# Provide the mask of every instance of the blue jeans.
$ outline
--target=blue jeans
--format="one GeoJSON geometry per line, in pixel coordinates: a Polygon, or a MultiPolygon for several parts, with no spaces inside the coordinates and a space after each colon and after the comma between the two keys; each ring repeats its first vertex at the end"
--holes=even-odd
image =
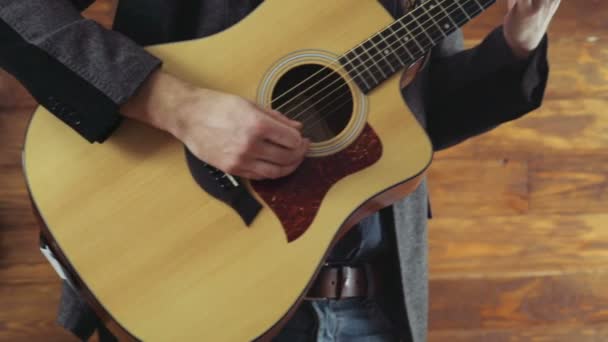
{"type": "Polygon", "coordinates": [[[400,341],[395,329],[386,316],[372,299],[346,299],[342,300],[319,300],[303,302],[294,315],[284,327],[280,333],[273,341],[278,342],[308,342],[313,341],[320,342],[341,341],[366,342],[379,342],[400,341]]]}

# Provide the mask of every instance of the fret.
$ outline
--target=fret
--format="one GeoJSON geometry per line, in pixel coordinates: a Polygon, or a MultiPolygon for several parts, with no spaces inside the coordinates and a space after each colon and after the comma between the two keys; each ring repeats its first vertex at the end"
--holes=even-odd
{"type": "Polygon", "coordinates": [[[479,7],[481,11],[484,11],[485,10],[484,6],[481,5],[478,1],[479,0],[473,0],[479,7]]]}
{"type": "MultiPolygon", "coordinates": [[[[366,78],[364,73],[368,70],[359,71],[360,63],[357,55],[351,50],[338,61],[344,66],[351,76],[355,81],[363,90],[367,89],[371,89],[370,83],[366,78]]],[[[373,78],[373,74],[369,76],[373,78]]]]}
{"type": "Polygon", "coordinates": [[[372,40],[376,45],[385,57],[389,62],[393,71],[399,69],[405,65],[401,57],[395,49],[398,49],[398,45],[389,43],[388,39],[392,34],[388,28],[383,31],[379,32],[372,40]]]}
{"type": "MultiPolygon", "coordinates": [[[[420,7],[418,7],[410,16],[410,20],[415,23],[422,32],[416,35],[421,38],[417,39],[421,39],[422,34],[426,35],[426,36],[431,44],[423,44],[424,47],[423,50],[426,50],[427,47],[435,45],[434,41],[427,31],[425,27],[421,25],[419,20],[417,19],[425,15],[420,11],[420,7]],[[415,12],[419,12],[420,13],[415,13],[415,12]]],[[[426,24],[428,20],[428,18],[422,23],[426,24]]]]}
{"type": "Polygon", "coordinates": [[[368,59],[372,64],[376,66],[376,68],[382,75],[381,79],[386,79],[387,75],[386,70],[383,66],[385,62],[380,58],[379,52],[377,48],[372,44],[371,38],[364,42],[363,47],[368,59]]]}
{"type": "Polygon", "coordinates": [[[368,39],[339,59],[353,79],[366,94],[398,71],[419,59],[441,40],[454,32],[464,24],[479,14],[497,0],[426,0],[403,17],[368,39]]]}
{"type": "Polygon", "coordinates": [[[436,19],[435,20],[442,30],[444,35],[446,36],[450,34],[456,30],[460,25],[456,24],[456,23],[442,5],[437,5],[435,0],[424,3],[427,8],[427,12],[436,19]]]}
{"type": "MultiPolygon", "coordinates": [[[[446,18],[450,21],[453,26],[454,27],[452,27],[455,31],[460,25],[455,22],[451,16],[452,13],[448,13],[445,9],[443,5],[435,5],[433,0],[430,5],[430,9],[432,13],[437,8],[444,13],[445,17],[446,18]]],[[[445,22],[441,24],[445,27],[445,22]]],[[[449,10],[452,11],[452,9],[449,10]]],[[[458,2],[457,0],[455,1],[458,2]]]]}
{"type": "Polygon", "coordinates": [[[412,26],[410,22],[407,25],[403,23],[403,19],[404,19],[408,18],[406,17],[399,20],[398,21],[404,31],[405,31],[405,36],[404,34],[401,40],[405,42],[406,46],[413,45],[410,43],[414,42],[414,47],[417,48],[418,52],[415,52],[415,55],[424,54],[425,50],[420,43],[417,38],[413,36],[408,26],[412,26]]]}
{"type": "Polygon", "coordinates": [[[357,55],[363,70],[367,71],[373,79],[375,85],[380,84],[379,80],[382,80],[382,76],[375,72],[375,69],[379,69],[373,59],[370,59],[369,53],[364,49],[362,45],[359,45],[354,51],[357,55]],[[377,68],[372,68],[375,66],[377,68]]]}
{"type": "Polygon", "coordinates": [[[483,7],[478,7],[481,6],[477,1],[478,0],[465,0],[463,5],[462,6],[469,17],[473,17],[480,13],[484,10],[483,7]]]}
{"type": "Polygon", "coordinates": [[[375,51],[372,55],[373,57],[381,67],[385,74],[389,75],[393,73],[397,68],[394,67],[395,64],[394,57],[390,55],[392,54],[392,50],[388,49],[388,46],[384,46],[381,38],[378,33],[369,40],[374,47],[375,51]]]}
{"type": "MultiPolygon", "coordinates": [[[[411,63],[415,60],[414,56],[403,42],[401,37],[397,31],[395,31],[393,27],[395,25],[390,25],[389,28],[391,32],[391,34],[387,37],[387,41],[390,46],[395,46],[397,41],[401,48],[404,52],[405,53],[400,53],[399,51],[399,47],[396,48],[397,52],[397,54],[401,55],[405,55],[409,56],[411,63]]],[[[404,63],[406,65],[410,63],[404,63]]]]}
{"type": "Polygon", "coordinates": [[[468,14],[461,4],[460,5],[460,0],[454,0],[462,12],[470,22],[471,18],[472,19],[468,14]]]}
{"type": "Polygon", "coordinates": [[[420,17],[419,20],[426,24],[429,20],[438,28],[440,33],[445,37],[447,36],[443,29],[438,23],[434,14],[429,13],[425,2],[425,4],[421,5],[421,6],[425,13],[425,17],[420,17]]]}

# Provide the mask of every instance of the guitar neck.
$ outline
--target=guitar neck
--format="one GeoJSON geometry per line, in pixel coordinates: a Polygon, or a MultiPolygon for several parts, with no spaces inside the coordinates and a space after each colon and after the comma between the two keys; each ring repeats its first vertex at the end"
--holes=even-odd
{"type": "Polygon", "coordinates": [[[362,90],[366,94],[397,72],[417,61],[442,40],[494,4],[496,0],[427,0],[404,16],[341,56],[339,60],[362,90]]]}

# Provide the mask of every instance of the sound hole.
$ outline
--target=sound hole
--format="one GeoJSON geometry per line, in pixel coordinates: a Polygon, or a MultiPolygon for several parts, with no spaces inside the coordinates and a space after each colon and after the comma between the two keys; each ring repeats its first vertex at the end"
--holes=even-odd
{"type": "Polygon", "coordinates": [[[296,66],[283,75],[278,81],[272,93],[272,108],[292,119],[299,121],[303,124],[302,134],[313,142],[320,142],[328,140],[336,136],[344,130],[351,118],[353,107],[353,98],[349,87],[344,79],[331,69],[315,64],[296,66]]]}

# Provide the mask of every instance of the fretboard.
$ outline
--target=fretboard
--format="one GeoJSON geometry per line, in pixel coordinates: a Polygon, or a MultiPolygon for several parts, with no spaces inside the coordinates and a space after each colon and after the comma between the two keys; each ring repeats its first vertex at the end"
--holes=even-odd
{"type": "Polygon", "coordinates": [[[364,93],[368,93],[381,83],[397,72],[419,60],[423,56],[443,39],[461,27],[493,4],[497,0],[427,0],[404,16],[370,38],[340,57],[340,62],[346,69],[364,93]]]}

